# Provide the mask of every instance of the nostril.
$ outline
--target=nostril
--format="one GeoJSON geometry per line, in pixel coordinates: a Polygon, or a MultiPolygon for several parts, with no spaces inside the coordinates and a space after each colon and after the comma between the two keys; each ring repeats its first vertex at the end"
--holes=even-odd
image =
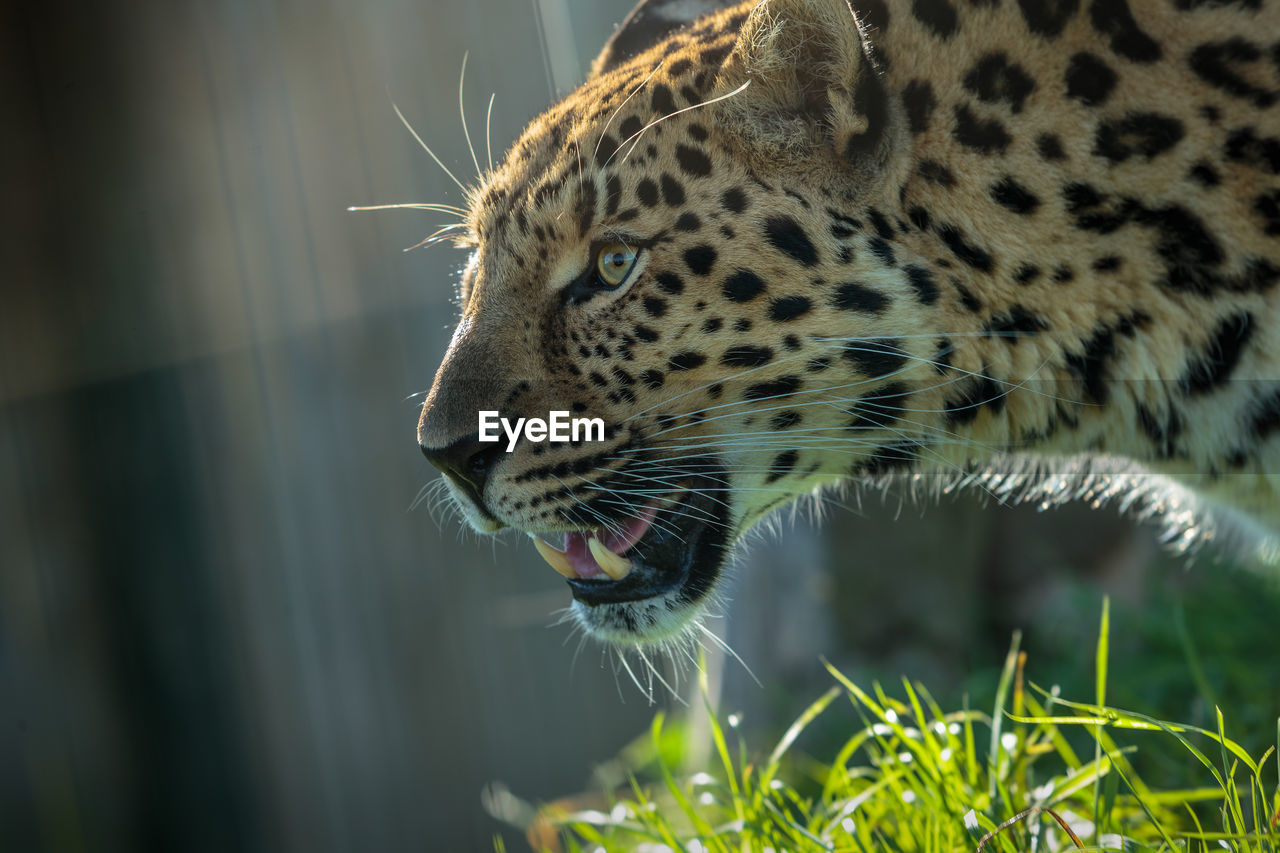
{"type": "Polygon", "coordinates": [[[487,478],[502,452],[502,448],[497,444],[492,444],[476,452],[467,460],[466,471],[469,479],[483,483],[487,478]]]}
{"type": "Polygon", "coordinates": [[[475,434],[457,441],[445,447],[436,448],[420,445],[426,459],[472,497],[478,505],[483,505],[483,493],[488,478],[496,466],[503,451],[499,443],[482,443],[475,434]]]}

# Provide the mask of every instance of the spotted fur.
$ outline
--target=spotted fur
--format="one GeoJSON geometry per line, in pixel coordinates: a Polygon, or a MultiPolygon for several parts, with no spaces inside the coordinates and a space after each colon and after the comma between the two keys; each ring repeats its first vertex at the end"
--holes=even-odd
{"type": "Polygon", "coordinates": [[[771,0],[731,7],[686,24],[672,17],[677,3],[654,1],[611,41],[584,85],[536,119],[471,196],[461,320],[423,410],[418,437],[476,528],[546,532],[616,527],[652,504],[672,531],[689,531],[689,515],[721,531],[689,582],[667,593],[612,603],[577,594],[576,613],[591,632],[618,642],[652,643],[679,634],[713,595],[725,550],[766,514],[821,485],[929,472],[1039,501],[1080,494],[1161,510],[1185,543],[1215,529],[1192,519],[1204,502],[1232,508],[1264,529],[1280,524],[1276,474],[1280,469],[1280,6],[1274,2],[1172,2],[1165,0],[855,0],[771,0]],[[604,443],[520,445],[511,455],[475,443],[477,409],[529,416],[564,408],[608,421],[604,443]],[[592,286],[593,247],[605,240],[639,247],[637,270],[617,291],[592,286]]]}

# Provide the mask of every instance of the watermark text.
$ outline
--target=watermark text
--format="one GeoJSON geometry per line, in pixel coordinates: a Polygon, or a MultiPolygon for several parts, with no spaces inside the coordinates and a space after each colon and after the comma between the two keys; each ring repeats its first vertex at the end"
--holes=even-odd
{"type": "Polygon", "coordinates": [[[536,418],[517,418],[513,424],[511,420],[500,416],[497,410],[480,410],[479,415],[479,441],[487,443],[502,441],[502,437],[498,431],[500,427],[507,440],[506,452],[512,453],[522,434],[527,441],[538,443],[550,440],[554,442],[603,441],[605,436],[605,426],[602,418],[570,418],[570,412],[562,410],[548,412],[548,419],[536,418]]]}

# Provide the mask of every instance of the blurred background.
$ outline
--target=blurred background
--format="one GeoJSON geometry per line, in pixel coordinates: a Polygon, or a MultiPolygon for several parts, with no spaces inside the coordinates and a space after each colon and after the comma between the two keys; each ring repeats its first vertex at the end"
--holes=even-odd
{"type": "MultiPolygon", "coordinates": [[[[360,3],[116,0],[65,7],[19,2],[0,8],[0,157],[4,173],[0,229],[0,850],[486,850],[500,833],[518,850],[521,836],[485,811],[481,794],[491,782],[534,804],[591,788],[593,770],[644,731],[655,709],[601,651],[550,625],[569,594],[523,539],[481,540],[414,498],[435,478],[414,444],[418,392],[428,387],[455,318],[451,296],[463,255],[445,245],[405,252],[443,222],[421,211],[347,212],[351,204],[460,201],[455,188],[395,118],[393,101],[459,178],[473,174],[458,109],[459,72],[469,50],[464,104],[482,164],[489,94],[496,94],[489,130],[496,158],[537,111],[576,81],[629,5],[628,0],[364,0],[360,3]]],[[[1190,639],[1200,643],[1208,679],[1229,690],[1231,660],[1275,667],[1274,644],[1247,634],[1214,641],[1217,617],[1186,618],[1187,591],[1253,581],[1235,571],[1157,554],[1152,535],[1103,512],[987,508],[969,495],[922,512],[889,494],[830,508],[825,523],[790,522],[740,563],[732,616],[714,624],[756,675],[714,653],[708,661],[714,697],[763,729],[783,724],[829,682],[820,654],[856,673],[904,674],[959,691],[999,665],[1013,629],[1048,657],[1093,631],[1103,592],[1133,606],[1175,660],[1190,639]]]]}

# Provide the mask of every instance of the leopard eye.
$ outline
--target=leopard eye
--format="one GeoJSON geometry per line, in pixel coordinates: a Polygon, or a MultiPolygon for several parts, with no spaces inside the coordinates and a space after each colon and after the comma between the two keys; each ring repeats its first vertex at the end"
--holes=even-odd
{"type": "Polygon", "coordinates": [[[625,282],[635,265],[637,257],[636,250],[624,244],[618,243],[611,243],[603,246],[599,249],[596,259],[596,274],[602,287],[609,289],[614,289],[620,286],[625,282]]]}

